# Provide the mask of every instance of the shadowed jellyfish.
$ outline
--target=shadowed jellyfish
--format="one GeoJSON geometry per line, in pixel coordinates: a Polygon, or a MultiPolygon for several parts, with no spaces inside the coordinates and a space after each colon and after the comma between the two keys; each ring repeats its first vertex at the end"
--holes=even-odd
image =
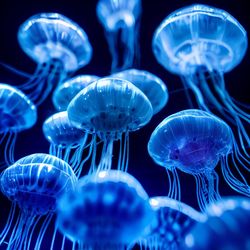
{"type": "Polygon", "coordinates": [[[133,69],[129,69],[113,74],[112,75],[113,78],[118,78],[122,79],[127,80],[132,83],[144,93],[147,97],[151,103],[153,109],[153,113],[155,114],[159,112],[166,104],[168,100],[168,91],[166,86],[162,80],[160,78],[153,74],[149,72],[144,70],[133,69]]]}
{"type": "Polygon", "coordinates": [[[230,197],[228,198],[224,198],[220,201],[208,207],[208,217],[207,221],[202,223],[198,223],[186,237],[185,242],[185,248],[183,245],[182,249],[191,250],[211,250],[209,249],[218,250],[235,250],[237,249],[246,250],[250,249],[250,243],[249,232],[250,220],[249,222],[250,214],[250,200],[245,198],[239,197],[230,197]]]}
{"type": "Polygon", "coordinates": [[[37,119],[37,111],[35,106],[29,99],[26,95],[19,90],[9,85],[5,84],[0,84],[0,145],[5,147],[2,151],[4,154],[5,162],[0,164],[1,167],[14,163],[14,152],[16,139],[19,132],[30,128],[36,123],[37,119]]]}
{"type": "Polygon", "coordinates": [[[139,54],[139,32],[141,9],[141,0],[99,0],[97,7],[97,15],[99,19],[105,30],[106,37],[112,58],[112,73],[120,70],[126,69],[132,66],[138,60],[139,54]]]}
{"type": "Polygon", "coordinates": [[[52,100],[55,108],[59,111],[63,111],[67,110],[68,105],[73,98],[83,89],[91,83],[99,79],[99,77],[94,75],[80,75],[72,78],[66,81],[62,84],[58,86],[55,90],[53,94],[52,100]]]}
{"type": "Polygon", "coordinates": [[[131,83],[125,80],[112,78],[103,78],[91,84],[78,93],[70,103],[67,110],[69,119],[74,126],[87,132],[93,134],[92,145],[89,147],[92,152],[92,160],[90,172],[96,171],[96,151],[97,137],[99,137],[103,143],[102,154],[97,170],[106,170],[111,169],[112,165],[113,145],[114,141],[118,141],[120,144],[118,161],[117,166],[119,170],[127,171],[129,151],[129,132],[137,130],[149,122],[153,113],[151,104],[147,97],[136,87],[131,83]]]}
{"type": "Polygon", "coordinates": [[[19,160],[3,172],[0,179],[1,189],[4,195],[10,199],[13,203],[7,222],[0,236],[0,244],[7,240],[7,249],[19,250],[24,249],[41,249],[42,240],[54,213],[57,201],[62,194],[71,190],[74,189],[77,180],[70,166],[62,160],[54,156],[39,153],[27,156],[19,160]],[[31,245],[32,239],[37,228],[37,226],[43,215],[47,215],[43,222],[38,235],[35,240],[35,247],[31,245]],[[20,211],[16,223],[14,223],[14,218],[16,210],[16,205],[19,205],[20,211]]]}
{"type": "Polygon", "coordinates": [[[179,249],[185,237],[191,230],[195,226],[197,222],[203,222],[206,220],[206,216],[200,213],[189,206],[185,204],[170,198],[158,196],[150,198],[150,202],[151,206],[156,213],[157,217],[156,223],[151,223],[151,227],[148,235],[144,237],[139,241],[140,243],[141,249],[147,249],[152,250],[163,249],[167,250],[179,249]]]}
{"type": "Polygon", "coordinates": [[[53,115],[46,119],[43,125],[43,133],[46,139],[49,141],[50,145],[49,153],[58,157],[69,163],[73,170],[74,170],[75,174],[80,175],[85,161],[82,161],[82,155],[83,151],[86,146],[86,143],[88,138],[88,134],[82,130],[79,129],[73,126],[68,119],[68,115],[66,111],[60,112],[53,115]]]}
{"type": "Polygon", "coordinates": [[[81,178],[75,192],[71,192],[63,196],[58,203],[57,216],[57,224],[59,229],[74,242],[79,244],[81,249],[123,249],[132,244],[147,231],[150,223],[156,217],[148,201],[148,196],[139,182],[133,177],[130,174],[115,170],[102,171],[97,174],[81,178]]]}
{"type": "Polygon", "coordinates": [[[247,169],[248,162],[240,153],[230,128],[224,121],[209,113],[199,110],[191,109],[178,112],[164,119],[156,128],[152,134],[148,144],[148,151],[150,155],[156,163],[166,168],[170,184],[169,194],[168,196],[180,199],[180,184],[177,172],[177,169],[194,176],[196,181],[198,204],[203,211],[208,204],[213,202],[220,198],[218,188],[218,176],[214,170],[218,163],[220,163],[223,176],[227,183],[235,190],[245,195],[250,196],[250,190],[249,185],[243,175],[240,168],[247,169]],[[171,180],[170,172],[173,172],[173,180],[171,180]]]}
{"type": "Polygon", "coordinates": [[[27,92],[31,100],[35,102],[38,105],[44,101],[54,86],[58,85],[66,78],[68,74],[75,71],[89,63],[92,55],[92,48],[85,32],[80,26],[61,14],[55,13],[41,13],[31,17],[20,26],[18,33],[18,40],[21,47],[26,54],[37,63],[37,67],[34,73],[27,82],[19,86],[18,87],[27,92]]]}
{"type": "MultiPolygon", "coordinates": [[[[237,20],[224,10],[204,5],[196,4],[178,10],[169,15],[160,25],[157,29],[154,36],[152,45],[155,56],[159,63],[171,72],[179,75],[182,77],[185,88],[190,88],[193,92],[196,98],[199,108],[208,111],[214,111],[219,114],[231,124],[236,126],[240,143],[242,148],[248,156],[245,148],[249,148],[250,141],[246,126],[249,125],[250,117],[248,112],[249,106],[234,100],[227,91],[224,80],[224,73],[229,72],[240,63],[246,52],[247,46],[247,33],[237,20]]],[[[189,106],[193,107],[191,101],[189,106]]]]}

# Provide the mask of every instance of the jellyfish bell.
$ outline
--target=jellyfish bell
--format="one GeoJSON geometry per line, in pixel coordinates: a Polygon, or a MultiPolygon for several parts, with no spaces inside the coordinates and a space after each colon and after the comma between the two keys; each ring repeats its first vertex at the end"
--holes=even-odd
{"type": "Polygon", "coordinates": [[[99,77],[94,75],[78,75],[64,82],[56,88],[53,94],[52,100],[55,108],[59,111],[63,111],[68,109],[67,108],[70,102],[76,94],[78,94],[80,91],[91,83],[99,79],[99,77]]]}

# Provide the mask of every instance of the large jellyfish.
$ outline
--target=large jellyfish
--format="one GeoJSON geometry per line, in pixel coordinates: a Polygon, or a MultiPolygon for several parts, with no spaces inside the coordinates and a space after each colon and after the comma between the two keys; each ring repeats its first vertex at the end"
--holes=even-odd
{"type": "Polygon", "coordinates": [[[156,197],[152,197],[149,201],[154,211],[156,212],[157,220],[151,223],[151,227],[148,234],[141,238],[140,243],[141,249],[157,250],[166,249],[170,250],[179,249],[186,236],[197,223],[206,221],[207,216],[195,210],[189,206],[176,200],[167,197],[161,196],[156,197]]]}
{"type": "Polygon", "coordinates": [[[221,168],[224,178],[231,188],[245,195],[250,196],[250,188],[248,183],[243,174],[249,163],[240,153],[232,132],[230,128],[224,121],[210,113],[199,110],[191,109],[178,112],[164,119],[155,129],[150,138],[148,145],[148,150],[150,155],[156,163],[166,168],[168,173],[170,185],[169,196],[180,199],[180,184],[177,172],[177,169],[194,176],[196,181],[198,203],[201,209],[204,211],[208,203],[212,203],[220,198],[218,188],[218,176],[214,169],[220,161],[221,168]],[[169,171],[174,173],[172,178],[169,171]]]}
{"type": "Polygon", "coordinates": [[[151,103],[153,109],[153,113],[155,114],[159,112],[166,104],[168,100],[168,90],[166,86],[162,80],[160,78],[153,74],[149,72],[144,70],[133,69],[129,69],[113,74],[112,73],[112,77],[117,78],[119,78],[127,80],[132,83],[138,88],[147,96],[151,103]]]}
{"type": "Polygon", "coordinates": [[[52,218],[57,202],[61,195],[74,189],[77,180],[73,171],[67,163],[57,157],[46,154],[33,154],[22,158],[5,170],[1,176],[0,183],[3,194],[9,198],[13,203],[7,223],[1,234],[0,242],[1,244],[6,240],[8,245],[7,250],[25,249],[26,250],[31,248],[31,242],[39,222],[43,215],[47,215],[43,222],[43,224],[40,228],[40,232],[36,238],[34,249],[41,249],[41,246],[44,235],[52,218]],[[17,204],[19,206],[20,210],[16,223],[14,223],[14,218],[17,204]]]}
{"type": "Polygon", "coordinates": [[[94,75],[79,75],[69,79],[62,84],[58,86],[55,90],[53,94],[52,100],[55,108],[59,111],[63,111],[67,110],[68,105],[70,102],[80,91],[91,83],[99,79],[99,77],[94,75]]]}
{"type": "Polygon", "coordinates": [[[247,34],[245,30],[237,20],[224,10],[219,9],[205,5],[195,4],[178,10],[169,15],[160,25],[156,31],[153,40],[153,51],[158,62],[168,70],[182,77],[185,88],[190,88],[193,92],[196,98],[199,108],[207,111],[211,111],[219,114],[231,124],[236,126],[239,140],[244,151],[250,146],[250,140],[246,128],[249,124],[250,118],[246,106],[233,99],[227,91],[224,80],[224,73],[228,72],[240,63],[246,52],[247,46],[247,34]]]}
{"type": "Polygon", "coordinates": [[[250,249],[249,231],[250,221],[250,200],[242,197],[227,197],[216,203],[208,207],[208,217],[207,221],[202,223],[198,223],[186,237],[185,240],[185,246],[182,247],[182,249],[188,250],[211,250],[209,249],[218,250],[224,249],[233,250],[239,249],[246,250],[250,249]]]}
{"type": "Polygon", "coordinates": [[[153,113],[151,104],[147,97],[136,87],[131,83],[125,80],[113,78],[103,78],[89,85],[76,95],[70,103],[67,110],[69,119],[72,124],[78,128],[84,130],[88,133],[93,134],[92,144],[90,148],[93,151],[90,172],[96,171],[96,155],[97,137],[99,137],[103,143],[102,152],[100,159],[100,163],[97,164],[97,170],[106,170],[111,169],[112,165],[113,147],[114,140],[120,142],[118,162],[117,166],[119,170],[127,170],[128,165],[129,147],[129,133],[139,129],[150,121],[153,113]]]}
{"type": "Polygon", "coordinates": [[[18,87],[27,92],[32,101],[33,101],[38,105],[42,103],[48,95],[54,86],[61,83],[71,72],[73,72],[89,63],[92,55],[92,48],[84,31],[80,26],[61,14],[55,13],[41,13],[31,17],[20,26],[18,33],[18,40],[21,47],[26,54],[37,63],[37,67],[34,73],[27,82],[19,86],[18,87]]]}
{"type": "Polygon", "coordinates": [[[104,27],[108,44],[112,58],[112,72],[126,69],[134,65],[134,63],[137,63],[139,55],[139,29],[141,10],[141,0],[99,0],[97,7],[97,15],[101,23],[104,27]]]}
{"type": "Polygon", "coordinates": [[[57,215],[57,225],[60,230],[74,242],[76,242],[80,245],[80,249],[101,249],[105,250],[114,249],[126,249],[125,247],[132,244],[146,233],[151,222],[155,219],[155,215],[148,201],[148,196],[139,182],[132,175],[116,170],[102,171],[97,174],[80,179],[76,191],[64,195],[60,200],[58,204],[57,215]]]}
{"type": "Polygon", "coordinates": [[[37,111],[35,106],[29,98],[23,93],[19,90],[7,84],[0,84],[0,145],[5,148],[0,152],[4,152],[5,161],[0,163],[0,167],[11,165],[14,161],[14,152],[16,139],[19,132],[30,128],[36,123],[37,119],[37,111]]]}

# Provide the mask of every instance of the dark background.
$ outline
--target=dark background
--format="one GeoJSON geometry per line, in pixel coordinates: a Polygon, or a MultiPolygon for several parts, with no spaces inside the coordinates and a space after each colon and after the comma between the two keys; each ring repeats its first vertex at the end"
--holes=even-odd
{"type": "MultiPolygon", "coordinates": [[[[111,60],[103,29],[97,19],[95,9],[97,1],[93,0],[53,0],[15,1],[1,0],[0,5],[0,61],[13,65],[15,67],[31,73],[35,70],[36,65],[19,47],[16,36],[19,25],[32,15],[43,12],[58,12],[70,18],[76,22],[85,30],[88,35],[93,48],[93,57],[89,65],[76,72],[76,74],[94,74],[100,76],[104,76],[110,74],[111,60]]],[[[130,151],[129,172],[135,176],[142,184],[150,196],[163,195],[167,195],[168,191],[167,175],[162,167],[156,165],[147,154],[147,143],[152,132],[157,125],[167,116],[180,110],[188,108],[184,92],[179,92],[171,95],[168,103],[164,109],[154,117],[148,125],[135,133],[131,133],[130,146],[130,151]]],[[[193,1],[176,1],[156,0],[150,1],[142,0],[142,16],[140,34],[140,46],[141,54],[140,69],[145,69],[159,76],[166,84],[170,92],[182,87],[181,81],[179,77],[168,72],[161,66],[157,62],[153,55],[151,48],[152,35],[155,30],[163,19],[169,14],[179,8],[194,3],[193,1]]],[[[50,98],[38,108],[38,122],[32,129],[23,132],[19,134],[16,146],[16,160],[31,153],[44,152],[48,152],[49,143],[45,140],[41,129],[43,121],[55,111],[50,98]]],[[[249,49],[242,62],[232,71],[224,75],[228,90],[232,96],[241,101],[245,102],[249,102],[249,95],[248,88],[250,76],[249,77],[250,54],[249,49]]],[[[208,4],[226,10],[238,20],[246,30],[250,30],[250,8],[248,8],[249,1],[232,0],[218,1],[211,0],[209,1],[200,1],[200,3],[208,4]]],[[[182,201],[197,208],[195,192],[195,181],[193,177],[180,173],[182,189],[182,201]]],[[[17,84],[23,81],[21,78],[17,77],[0,67],[0,82],[17,84]]],[[[9,202],[1,195],[0,208],[0,221],[5,222],[4,216],[8,213],[9,202]]],[[[220,190],[222,195],[234,195],[236,194],[220,177],[220,190]]],[[[217,171],[221,177],[220,167],[217,167],[217,171]]],[[[4,225],[0,225],[0,230],[4,225]]]]}

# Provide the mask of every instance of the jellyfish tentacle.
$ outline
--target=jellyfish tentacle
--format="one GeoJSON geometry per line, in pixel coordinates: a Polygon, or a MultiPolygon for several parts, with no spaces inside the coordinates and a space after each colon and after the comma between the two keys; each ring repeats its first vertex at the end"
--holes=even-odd
{"type": "Polygon", "coordinates": [[[30,78],[32,75],[19,69],[17,69],[11,65],[10,65],[6,63],[4,63],[0,61],[0,66],[1,66],[10,71],[16,74],[17,75],[22,76],[20,77],[30,78]]]}
{"type": "Polygon", "coordinates": [[[9,132],[8,138],[5,146],[4,155],[5,161],[8,166],[9,166],[14,163],[14,151],[16,142],[17,134],[16,132],[9,132]]]}

